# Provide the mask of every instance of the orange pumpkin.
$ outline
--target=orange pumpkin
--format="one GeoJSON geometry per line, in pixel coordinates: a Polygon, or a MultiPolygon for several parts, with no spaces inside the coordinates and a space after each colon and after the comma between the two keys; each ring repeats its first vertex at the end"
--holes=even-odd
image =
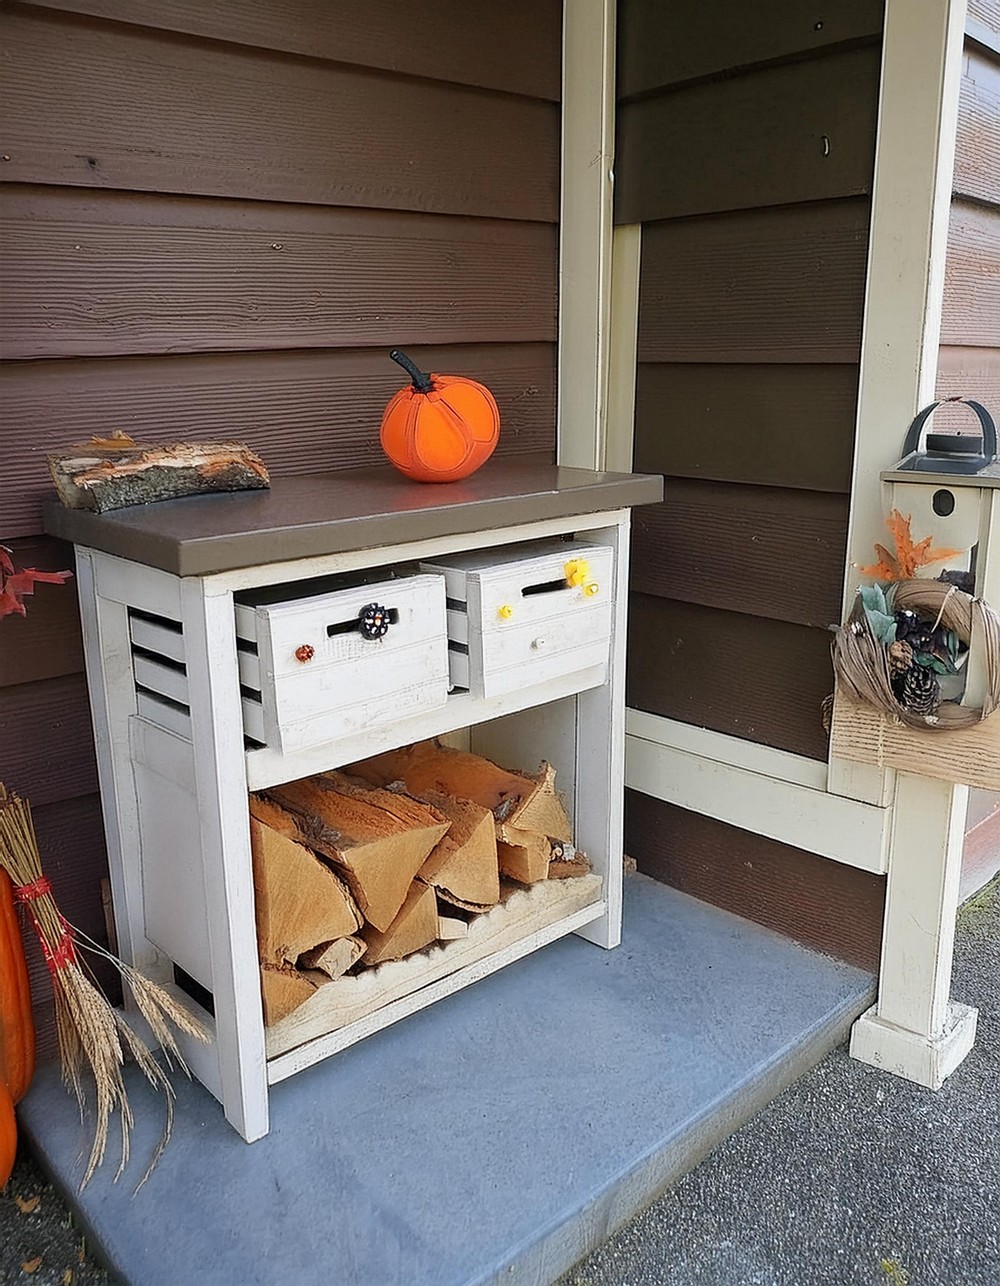
{"type": "Polygon", "coordinates": [[[383,415],[380,432],[381,445],[392,464],[409,478],[428,483],[452,482],[468,477],[490,457],[498,443],[500,419],[495,398],[486,387],[467,377],[425,374],[402,352],[393,349],[388,355],[411,375],[411,385],[394,394],[383,415]]]}
{"type": "Polygon", "coordinates": [[[0,868],[0,1080],[5,1086],[13,1103],[19,1101],[29,1086],[35,1067],[35,1036],[28,979],[22,940],[14,906],[11,882],[6,872],[0,868]]]}

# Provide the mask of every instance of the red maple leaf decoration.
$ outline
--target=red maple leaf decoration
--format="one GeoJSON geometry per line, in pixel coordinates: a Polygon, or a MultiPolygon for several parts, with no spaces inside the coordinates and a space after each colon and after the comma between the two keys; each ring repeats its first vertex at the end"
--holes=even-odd
{"type": "Polygon", "coordinates": [[[10,614],[27,615],[23,600],[27,596],[33,594],[35,584],[40,583],[62,584],[73,575],[70,571],[48,572],[31,568],[15,569],[8,547],[0,546],[0,619],[10,614]]]}

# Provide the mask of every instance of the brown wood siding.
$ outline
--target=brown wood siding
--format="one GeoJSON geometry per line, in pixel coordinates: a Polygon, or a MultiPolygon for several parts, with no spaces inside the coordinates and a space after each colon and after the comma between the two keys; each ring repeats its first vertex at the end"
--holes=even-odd
{"type": "Polygon", "coordinates": [[[663,503],[634,511],[631,577],[634,589],[672,599],[771,619],[824,628],[840,619],[846,549],[847,497],[785,489],[671,479],[663,503]]]}
{"type": "Polygon", "coordinates": [[[957,200],[952,203],[947,255],[941,344],[1000,348],[1000,205],[990,207],[957,200]]]}
{"type": "Polygon", "coordinates": [[[850,491],[858,376],[857,366],[849,364],[688,364],[672,363],[641,363],[637,370],[634,468],[668,475],[846,493],[850,491]]]}
{"type": "MultiPolygon", "coordinates": [[[[25,602],[26,616],[11,615],[3,619],[0,652],[0,689],[79,673],[83,667],[81,631],[74,580],[62,585],[39,584],[25,602]]],[[[74,570],[74,552],[72,546],[44,535],[17,540],[7,540],[15,566],[50,571],[74,570]]],[[[3,718],[2,709],[4,695],[0,695],[0,722],[3,718]]]]}
{"type": "Polygon", "coordinates": [[[859,353],[866,267],[869,203],[864,198],[644,224],[642,238],[638,354],[640,362],[678,362],[857,363],[859,353]]]}
{"type": "Polygon", "coordinates": [[[416,8],[411,0],[322,0],[281,0],[280,4],[258,0],[22,0],[28,5],[119,21],[182,34],[395,73],[488,88],[558,101],[560,94],[560,63],[551,53],[560,46],[561,6],[558,0],[504,0],[503,5],[480,4],[471,22],[468,0],[441,0],[416,8]]]}
{"type": "MultiPolygon", "coordinates": [[[[992,410],[995,419],[1000,417],[1000,349],[942,346],[939,355],[936,396],[940,398],[960,396],[973,397],[992,410]]],[[[934,422],[938,427],[966,433],[979,433],[979,426],[968,411],[955,408],[942,407],[935,415],[934,422]]]]}
{"type": "Polygon", "coordinates": [[[29,14],[9,13],[5,25],[5,178],[9,181],[111,188],[554,221],[558,206],[559,110],[550,102],[274,53],[179,37],[162,31],[60,16],[50,23],[45,9],[29,14]]]}
{"type": "Polygon", "coordinates": [[[555,228],[546,224],[237,202],[14,186],[3,193],[6,268],[2,356],[6,359],[373,345],[396,335],[398,344],[555,340],[555,228]]]}
{"type": "Polygon", "coordinates": [[[980,53],[967,47],[961,89],[953,187],[957,195],[1000,204],[1000,59],[980,53]]]}
{"type": "Polygon", "coordinates": [[[629,650],[626,699],[631,707],[818,759],[826,756],[827,739],[821,722],[821,703],[833,688],[829,631],[640,593],[630,594],[629,650]]]}
{"type": "Polygon", "coordinates": [[[880,950],[885,883],[882,878],[680,808],[630,790],[626,794],[626,846],[641,871],[690,894],[769,927],[813,949],[872,971],[876,968],[880,950]]]}
{"type": "Polygon", "coordinates": [[[660,0],[620,0],[618,32],[618,94],[624,99],[662,87],[779,60],[807,58],[832,46],[879,36],[882,28],[883,0],[839,0],[820,14],[797,0],[756,0],[752,5],[728,0],[701,0],[696,4],[670,4],[660,0]]]}
{"type": "Polygon", "coordinates": [[[89,701],[84,674],[76,674],[4,688],[0,705],[0,758],[6,784],[26,796],[37,806],[93,792],[98,788],[89,701]]]}
{"type": "MultiPolygon", "coordinates": [[[[638,709],[823,761],[828,750],[820,706],[833,687],[829,625],[840,618],[854,444],[880,65],[882,0],[847,0],[820,13],[791,0],[709,0],[703,5],[673,6],[653,0],[621,0],[616,222],[642,222],[634,458],[637,467],[666,474],[665,501],[635,514],[627,698],[638,709]]],[[[629,850],[648,873],[815,946],[871,967],[878,957],[884,880],[632,793],[626,810],[629,850]]]]}
{"type": "MultiPolygon", "coordinates": [[[[0,506],[8,536],[39,530],[41,497],[51,489],[45,453],[117,427],[152,443],[223,436],[244,441],[263,454],[273,475],[373,465],[382,459],[376,433],[383,407],[401,382],[384,349],[322,349],[278,352],[145,357],[99,361],[11,362],[0,366],[0,403],[4,408],[4,466],[0,473],[0,506]]],[[[498,343],[443,346],[410,346],[408,352],[426,369],[468,374],[486,383],[496,395],[503,427],[497,454],[503,456],[551,450],[555,405],[555,346],[542,343],[498,343]]]]}
{"type": "MultiPolygon", "coordinates": [[[[514,0],[502,6],[469,6],[460,0],[278,1],[162,0],[54,0],[6,5],[0,11],[5,60],[5,115],[0,135],[5,223],[0,332],[3,457],[0,472],[0,542],[13,543],[18,564],[71,567],[70,550],[38,538],[46,453],[117,428],[151,441],[226,435],[252,443],[275,474],[368,465],[378,458],[377,429],[384,402],[403,382],[386,349],[405,345],[429,369],[471,374],[493,387],[503,416],[499,453],[554,452],[556,300],[562,6],[559,0],[514,0]]],[[[3,779],[33,800],[44,860],[67,915],[100,940],[105,936],[98,884],[106,870],[73,582],[39,589],[24,618],[0,621],[0,757],[3,779]]],[[[47,982],[37,959],[32,968],[45,1049],[51,1049],[47,982]]]]}
{"type": "Polygon", "coordinates": [[[761,68],[751,75],[668,90],[621,106],[618,124],[620,145],[616,161],[616,218],[627,223],[868,193],[872,176],[880,51],[875,45],[831,54],[815,60],[761,68]],[[856,139],[866,140],[867,147],[856,146],[856,139]]]}

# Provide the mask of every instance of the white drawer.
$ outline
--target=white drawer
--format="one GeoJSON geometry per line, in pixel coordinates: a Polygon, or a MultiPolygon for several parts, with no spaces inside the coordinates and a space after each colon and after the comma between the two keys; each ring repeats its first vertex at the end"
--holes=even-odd
{"type": "Polygon", "coordinates": [[[244,724],[248,736],[285,752],[302,749],[392,722],[401,716],[440,708],[446,703],[449,683],[444,580],[440,575],[426,574],[361,585],[303,597],[289,597],[289,586],[274,587],[273,601],[268,601],[268,591],[254,592],[252,601],[236,603],[236,627],[240,650],[240,675],[244,690],[244,724]],[[370,611],[367,630],[361,616],[374,605],[384,610],[386,630],[381,637],[371,637],[379,625],[370,611]]]}
{"type": "Polygon", "coordinates": [[[448,627],[452,686],[468,688],[474,695],[487,698],[607,663],[609,656],[613,599],[613,551],[608,547],[577,542],[550,541],[478,551],[420,565],[422,570],[443,575],[448,599],[448,627]]]}

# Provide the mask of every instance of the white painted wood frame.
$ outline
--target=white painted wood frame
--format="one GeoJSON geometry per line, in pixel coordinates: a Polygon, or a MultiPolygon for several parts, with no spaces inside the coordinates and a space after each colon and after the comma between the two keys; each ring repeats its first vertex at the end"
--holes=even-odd
{"type": "Polygon", "coordinates": [[[215,1017],[200,1012],[212,1036],[207,1046],[182,1037],[179,1042],[191,1070],[222,1103],[228,1119],[248,1142],[268,1133],[268,1086],[564,934],[576,932],[607,948],[620,942],[624,734],[625,606],[629,511],[612,511],[249,568],[203,577],[178,578],[113,556],[83,549],[78,550],[79,585],[105,813],[120,953],[171,988],[184,1006],[198,1008],[174,983],[175,963],[213,994],[215,1017]],[[509,766],[533,768],[544,757],[555,763],[572,810],[577,845],[587,853],[602,884],[584,905],[570,904],[555,918],[506,935],[502,950],[448,974],[345,1028],[267,1059],[261,1002],[247,802],[248,790],[331,768],[418,738],[466,730],[475,748],[504,757],[509,766]],[[607,661],[489,699],[453,693],[444,708],[401,717],[351,736],[294,751],[245,747],[234,599],[235,591],[443,556],[450,553],[574,533],[614,553],[602,588],[614,604],[607,661]],[[131,650],[135,643],[182,664],[164,701],[136,684],[159,682],[156,662],[131,650]],[[130,618],[130,607],[162,619],[130,618]]]}
{"type": "Polygon", "coordinates": [[[615,0],[569,0],[564,4],[558,342],[557,461],[564,465],[601,470],[605,467],[605,429],[607,414],[612,241],[613,172],[615,97],[615,0]]]}
{"type": "MultiPolygon", "coordinates": [[[[966,0],[887,0],[870,263],[849,548],[851,562],[865,562],[884,521],[884,495],[877,474],[897,459],[907,424],[919,406],[933,400],[938,355],[966,10],[966,0]]],[[[831,763],[831,790],[881,800],[893,788],[893,825],[877,1004],[857,1021],[852,1032],[851,1052],[856,1058],[936,1089],[973,1046],[977,1011],[949,1002],[967,790],[906,773],[859,772],[831,763]]],[[[845,588],[845,612],[858,580],[850,570],[845,588]]]]}

